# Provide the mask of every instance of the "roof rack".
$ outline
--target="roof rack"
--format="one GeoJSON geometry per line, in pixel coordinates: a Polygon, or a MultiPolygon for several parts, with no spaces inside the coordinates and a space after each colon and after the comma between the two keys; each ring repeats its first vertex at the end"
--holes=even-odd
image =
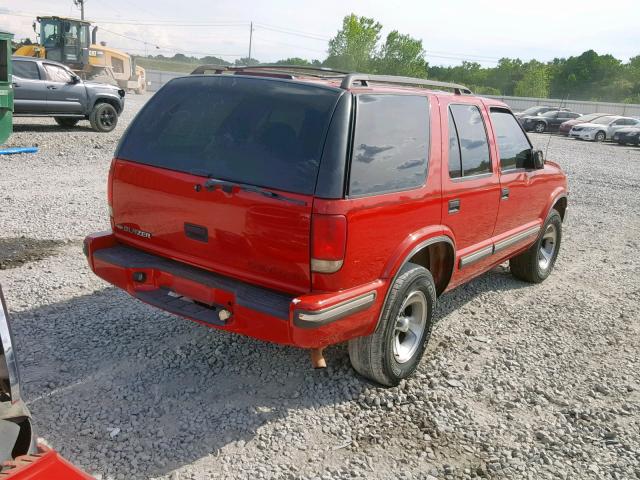
{"type": "Polygon", "coordinates": [[[467,95],[473,94],[470,89],[462,85],[452,83],[409,77],[385,75],[375,75],[352,73],[346,75],[341,82],[341,89],[348,89],[352,87],[355,82],[359,82],[363,86],[368,86],[368,82],[386,83],[390,84],[411,85],[434,87],[452,89],[456,95],[468,94],[467,95]]]}
{"type": "Polygon", "coordinates": [[[258,70],[275,71],[298,72],[304,72],[308,75],[323,78],[331,77],[328,75],[313,75],[309,72],[320,72],[324,74],[334,74],[341,77],[350,73],[345,71],[337,70],[325,67],[290,65],[274,65],[264,64],[252,66],[228,66],[209,64],[199,66],[190,73],[193,74],[203,74],[206,72],[211,71],[217,74],[221,74],[225,72],[231,72],[238,73],[246,71],[254,71],[258,70]]]}
{"type": "MultiPolygon", "coordinates": [[[[199,66],[191,72],[192,75],[197,74],[203,74],[209,71],[219,74],[228,73],[240,74],[243,72],[249,72],[262,70],[267,72],[271,71],[280,73],[287,72],[294,74],[301,71],[308,75],[323,78],[342,78],[340,88],[347,90],[351,88],[355,83],[359,82],[363,86],[368,86],[369,82],[380,83],[433,87],[453,90],[456,95],[472,95],[471,90],[463,85],[411,77],[386,75],[380,75],[353,73],[324,67],[289,65],[264,65],[264,64],[252,66],[227,66],[211,64],[207,64],[199,66]],[[336,74],[334,75],[314,75],[307,72],[320,72],[326,74],[336,74]]],[[[292,74],[290,78],[294,78],[292,74]]]]}

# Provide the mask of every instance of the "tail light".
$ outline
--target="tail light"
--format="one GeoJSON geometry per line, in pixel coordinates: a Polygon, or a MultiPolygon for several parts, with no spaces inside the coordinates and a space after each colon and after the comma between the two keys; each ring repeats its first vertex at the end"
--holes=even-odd
{"type": "Polygon", "coordinates": [[[338,271],[342,266],[344,259],[346,249],[347,231],[347,221],[345,216],[341,215],[330,215],[314,214],[312,217],[312,236],[311,259],[311,271],[319,273],[333,273],[338,271]]]}
{"type": "Polygon", "coordinates": [[[107,193],[107,199],[109,216],[112,221],[113,217],[113,179],[116,161],[116,159],[112,159],[109,170],[108,178],[107,193]]]}

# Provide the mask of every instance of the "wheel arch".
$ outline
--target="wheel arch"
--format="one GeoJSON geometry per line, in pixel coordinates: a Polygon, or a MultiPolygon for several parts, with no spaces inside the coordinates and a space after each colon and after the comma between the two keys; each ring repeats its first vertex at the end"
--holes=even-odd
{"type": "Polygon", "coordinates": [[[113,106],[118,114],[122,113],[122,104],[116,99],[111,97],[105,96],[100,96],[95,99],[92,107],[92,111],[100,104],[107,103],[113,106]]]}
{"type": "MultiPolygon", "coordinates": [[[[385,270],[384,278],[390,278],[388,289],[383,302],[383,308],[377,321],[376,328],[380,325],[380,321],[384,312],[384,306],[388,299],[392,286],[406,265],[412,263],[422,266],[432,274],[436,288],[436,293],[439,297],[446,289],[453,275],[455,264],[455,243],[450,232],[440,230],[438,233],[427,237],[423,237],[402,249],[402,254],[396,256],[385,270]]],[[[410,238],[418,238],[414,233],[410,238]]]]}
{"type": "Polygon", "coordinates": [[[549,200],[546,206],[542,219],[543,223],[553,208],[556,209],[560,214],[563,221],[564,221],[566,215],[566,211],[568,207],[568,195],[565,189],[557,189],[550,196],[549,200]]]}

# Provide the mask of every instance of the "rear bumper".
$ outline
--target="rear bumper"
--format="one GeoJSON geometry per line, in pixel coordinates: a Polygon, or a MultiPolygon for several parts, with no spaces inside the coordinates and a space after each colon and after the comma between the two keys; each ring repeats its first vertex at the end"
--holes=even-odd
{"type": "Polygon", "coordinates": [[[83,248],[91,268],[95,274],[139,299],[164,310],[190,319],[207,326],[242,334],[268,341],[306,348],[319,348],[371,333],[375,327],[388,286],[385,281],[379,280],[344,291],[325,293],[312,293],[295,296],[260,287],[134,248],[118,242],[110,231],[86,237],[83,248]]]}

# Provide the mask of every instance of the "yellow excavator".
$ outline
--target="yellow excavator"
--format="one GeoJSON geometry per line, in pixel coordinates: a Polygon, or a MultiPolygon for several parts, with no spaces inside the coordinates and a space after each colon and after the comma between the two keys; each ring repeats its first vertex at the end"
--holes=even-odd
{"type": "Polygon", "coordinates": [[[99,81],[116,85],[126,90],[132,90],[139,94],[143,93],[146,89],[146,81],[145,70],[135,64],[135,59],[126,53],[116,49],[108,48],[104,42],[97,43],[96,36],[98,26],[93,26],[90,35],[91,22],[77,19],[54,16],[41,16],[36,18],[40,27],[38,33],[35,21],[33,26],[39,39],[38,43],[19,47],[13,54],[17,55],[44,58],[60,62],[68,66],[84,79],[99,81]]]}

